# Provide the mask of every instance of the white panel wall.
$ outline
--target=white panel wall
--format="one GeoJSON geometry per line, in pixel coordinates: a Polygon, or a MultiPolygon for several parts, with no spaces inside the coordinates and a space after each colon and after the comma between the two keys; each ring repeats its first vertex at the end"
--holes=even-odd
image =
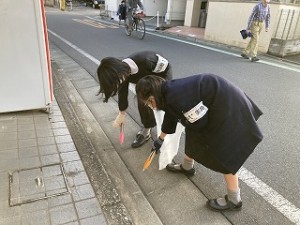
{"type": "Polygon", "coordinates": [[[0,28],[1,32],[0,41],[0,112],[16,111],[40,108],[44,108],[51,103],[52,94],[50,87],[45,42],[40,0],[24,0],[16,2],[9,0],[0,0],[0,28]]]}

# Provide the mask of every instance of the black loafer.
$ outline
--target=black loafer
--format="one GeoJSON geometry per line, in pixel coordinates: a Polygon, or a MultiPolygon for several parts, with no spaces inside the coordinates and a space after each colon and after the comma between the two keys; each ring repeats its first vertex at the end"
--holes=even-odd
{"type": "Polygon", "coordinates": [[[246,54],[242,53],[241,56],[245,59],[249,59],[249,58],[246,54]]]}
{"type": "Polygon", "coordinates": [[[211,199],[207,201],[207,206],[211,209],[215,211],[221,212],[224,211],[230,211],[241,210],[242,208],[242,201],[238,202],[240,203],[235,204],[228,200],[228,196],[226,195],[225,194],[225,199],[227,204],[223,206],[218,203],[217,199],[211,199]]]}
{"type": "Polygon", "coordinates": [[[172,164],[168,164],[166,167],[166,171],[167,170],[171,172],[178,173],[186,174],[185,175],[189,176],[193,176],[196,172],[194,168],[193,168],[189,170],[185,170],[182,166],[182,164],[170,163],[172,164]],[[178,165],[180,169],[176,169],[175,166],[178,167],[178,165]]]}
{"type": "Polygon", "coordinates": [[[260,60],[260,59],[256,57],[252,57],[251,60],[251,62],[256,62],[260,60]]]}
{"type": "Polygon", "coordinates": [[[139,132],[136,136],[136,138],[133,142],[131,146],[133,148],[137,148],[143,145],[146,141],[150,139],[151,135],[152,134],[150,134],[145,137],[141,134],[139,132]]]}

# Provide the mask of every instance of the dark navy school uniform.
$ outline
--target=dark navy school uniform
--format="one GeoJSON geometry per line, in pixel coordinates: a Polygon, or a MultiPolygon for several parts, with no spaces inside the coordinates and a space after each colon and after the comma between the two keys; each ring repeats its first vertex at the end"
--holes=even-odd
{"type": "Polygon", "coordinates": [[[262,114],[261,110],[257,106],[241,89],[229,81],[221,77],[211,74],[201,74],[185,78],[168,81],[162,84],[162,93],[165,103],[164,109],[165,113],[164,120],[162,126],[162,132],[169,134],[175,132],[176,124],[179,120],[185,126],[186,134],[186,138],[185,151],[186,155],[210,169],[226,174],[230,173],[235,174],[250,155],[258,144],[264,138],[256,122],[262,114]],[[194,107],[200,104],[202,105],[198,109],[193,111],[194,107]],[[183,115],[189,113],[189,115],[183,115]]]}
{"type": "MultiPolygon", "coordinates": [[[[159,76],[165,79],[172,79],[172,70],[169,62],[168,65],[163,71],[159,72],[154,72],[158,62],[158,58],[157,54],[163,57],[163,55],[157,52],[149,51],[141,51],[143,52],[138,52],[131,55],[127,57],[134,61],[139,70],[135,73],[130,75],[122,84],[119,89],[118,96],[118,102],[119,110],[122,111],[126,110],[128,106],[128,97],[129,83],[135,84],[142,78],[148,75],[154,75],[159,76]]],[[[141,119],[141,121],[145,128],[151,128],[156,126],[156,123],[154,115],[153,110],[146,106],[142,102],[138,101],[138,108],[141,119]]]]}

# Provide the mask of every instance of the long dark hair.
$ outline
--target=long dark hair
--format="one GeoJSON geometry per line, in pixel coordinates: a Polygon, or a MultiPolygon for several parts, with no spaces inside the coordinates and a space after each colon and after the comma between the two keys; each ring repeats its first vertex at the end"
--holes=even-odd
{"type": "Polygon", "coordinates": [[[109,98],[117,94],[119,88],[122,82],[126,77],[130,75],[130,68],[127,63],[122,62],[122,60],[112,57],[107,57],[102,59],[100,64],[97,70],[97,73],[100,86],[100,91],[99,89],[98,95],[103,92],[105,97],[104,102],[107,102],[109,98]]]}
{"type": "Polygon", "coordinates": [[[148,75],[141,79],[140,79],[136,85],[136,93],[139,100],[145,102],[151,96],[153,96],[156,102],[156,104],[158,109],[162,109],[164,106],[164,99],[161,90],[161,86],[165,81],[165,79],[155,75],[148,75]]]}

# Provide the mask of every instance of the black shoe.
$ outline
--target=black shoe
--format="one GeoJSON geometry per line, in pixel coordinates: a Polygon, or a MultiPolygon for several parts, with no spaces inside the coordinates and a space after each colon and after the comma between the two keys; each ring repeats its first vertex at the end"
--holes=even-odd
{"type": "Polygon", "coordinates": [[[167,170],[171,172],[178,173],[182,173],[188,176],[193,176],[196,172],[194,168],[193,168],[189,170],[185,170],[182,166],[182,164],[170,163],[172,164],[168,164],[166,167],[167,170]]]}
{"type": "Polygon", "coordinates": [[[218,203],[217,199],[211,199],[207,201],[207,206],[211,209],[219,212],[226,211],[232,211],[241,210],[242,208],[242,201],[238,202],[240,203],[235,204],[228,200],[228,196],[226,195],[225,194],[225,199],[227,204],[223,206],[218,203]]]}
{"type": "Polygon", "coordinates": [[[137,148],[143,145],[146,141],[150,139],[151,135],[152,134],[148,134],[145,138],[142,134],[138,133],[136,136],[136,138],[133,142],[131,146],[133,148],[137,148]]]}
{"type": "Polygon", "coordinates": [[[241,56],[245,59],[249,59],[249,58],[246,54],[242,53],[241,56]]]}
{"type": "Polygon", "coordinates": [[[251,60],[251,62],[255,62],[259,61],[259,58],[255,57],[252,57],[251,60]]]}

